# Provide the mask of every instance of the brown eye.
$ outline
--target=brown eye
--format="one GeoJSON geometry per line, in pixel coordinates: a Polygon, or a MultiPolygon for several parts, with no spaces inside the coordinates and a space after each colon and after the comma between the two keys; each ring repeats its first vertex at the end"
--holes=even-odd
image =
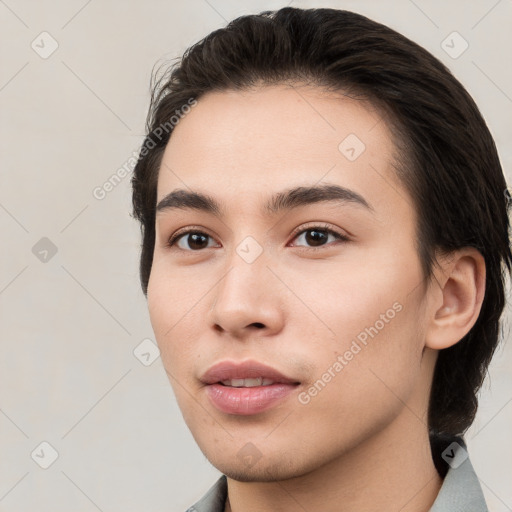
{"type": "Polygon", "coordinates": [[[328,235],[326,231],[322,231],[314,229],[310,229],[305,232],[305,240],[311,245],[316,246],[323,245],[328,239],[328,235]]]}
{"type": "Polygon", "coordinates": [[[186,231],[188,232],[183,232],[175,236],[169,240],[169,246],[173,246],[178,245],[179,248],[183,250],[188,250],[197,251],[203,249],[208,248],[208,239],[211,239],[211,237],[205,233],[198,231],[186,231]]]}
{"type": "Polygon", "coordinates": [[[327,227],[317,226],[313,226],[298,232],[298,233],[294,238],[294,240],[303,240],[307,245],[298,244],[301,246],[312,249],[319,248],[328,244],[330,235],[334,240],[341,241],[348,241],[349,239],[344,235],[327,227]]]}

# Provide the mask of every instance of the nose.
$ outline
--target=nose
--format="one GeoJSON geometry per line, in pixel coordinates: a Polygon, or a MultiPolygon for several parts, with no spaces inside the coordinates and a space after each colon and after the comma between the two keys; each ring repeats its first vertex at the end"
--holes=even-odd
{"type": "Polygon", "coordinates": [[[283,321],[282,283],[277,279],[267,266],[267,261],[262,255],[255,261],[251,263],[246,262],[235,253],[228,271],[215,288],[211,295],[213,303],[208,313],[208,324],[217,331],[241,340],[255,335],[264,336],[275,334],[282,329],[283,321]]]}

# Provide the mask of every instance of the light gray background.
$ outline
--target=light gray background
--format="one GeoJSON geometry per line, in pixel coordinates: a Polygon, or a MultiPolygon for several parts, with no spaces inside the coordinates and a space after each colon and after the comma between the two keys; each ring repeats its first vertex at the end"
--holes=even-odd
{"type": "MultiPolygon", "coordinates": [[[[1,256],[0,273],[1,354],[0,365],[0,511],[182,511],[195,502],[220,475],[200,453],[182,419],[159,358],[147,367],[132,353],[142,340],[153,336],[138,278],[139,227],[130,216],[130,175],[102,200],[95,199],[93,191],[130,160],[143,139],[150,72],[156,61],[177,57],[191,44],[238,15],[286,6],[284,1],[191,0],[187,1],[58,1],[0,0],[0,144],[2,159],[0,197],[1,256]],[[32,41],[40,53],[51,49],[52,41],[40,33],[47,30],[60,46],[45,60],[31,47],[32,41]],[[41,442],[51,443],[59,457],[47,470],[40,467],[52,454],[41,442]],[[45,245],[32,247],[45,236],[57,247],[57,254],[44,253],[45,245]]],[[[511,0],[447,1],[294,1],[288,4],[299,7],[327,6],[354,10],[393,27],[424,46],[446,63],[472,94],[493,132],[507,176],[511,173],[512,74],[510,63],[512,8],[511,0]],[[455,60],[440,45],[455,30],[469,43],[469,48],[455,60]]],[[[478,416],[466,439],[491,512],[512,510],[512,386],[510,342],[498,349],[483,391],[478,416]]]]}

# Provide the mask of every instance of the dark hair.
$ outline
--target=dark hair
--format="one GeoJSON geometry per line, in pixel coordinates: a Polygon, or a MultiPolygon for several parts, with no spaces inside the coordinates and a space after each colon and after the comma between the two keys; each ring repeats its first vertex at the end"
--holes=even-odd
{"type": "Polygon", "coordinates": [[[508,200],[505,181],[493,139],[476,105],[464,88],[441,62],[420,46],[393,30],[356,13],[332,9],[287,8],[239,17],[223,28],[213,32],[187,50],[182,59],[153,82],[146,137],[132,178],[134,216],[140,221],[143,239],[140,267],[142,289],[146,295],[154,250],[156,188],[161,157],[173,129],[161,130],[192,98],[198,99],[208,91],[244,89],[258,85],[291,82],[311,84],[364,97],[390,114],[390,124],[398,134],[397,151],[400,157],[396,172],[413,199],[418,214],[417,247],[426,280],[431,278],[436,252],[448,252],[465,247],[476,247],[485,258],[486,270],[485,296],[480,314],[471,331],[454,346],[440,351],[432,384],[428,420],[431,435],[462,435],[472,423],[477,409],[477,395],[499,340],[499,320],[505,305],[505,270],[510,272],[512,259],[509,236],[508,200]]]}

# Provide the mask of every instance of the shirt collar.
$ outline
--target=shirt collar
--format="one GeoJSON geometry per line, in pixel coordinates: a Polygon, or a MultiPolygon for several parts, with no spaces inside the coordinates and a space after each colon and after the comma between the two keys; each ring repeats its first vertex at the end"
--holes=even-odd
{"type": "Polygon", "coordinates": [[[429,512],[488,512],[488,510],[479,480],[470,461],[466,445],[462,437],[456,436],[444,449],[441,453],[441,457],[449,466],[440,491],[429,512]]]}

